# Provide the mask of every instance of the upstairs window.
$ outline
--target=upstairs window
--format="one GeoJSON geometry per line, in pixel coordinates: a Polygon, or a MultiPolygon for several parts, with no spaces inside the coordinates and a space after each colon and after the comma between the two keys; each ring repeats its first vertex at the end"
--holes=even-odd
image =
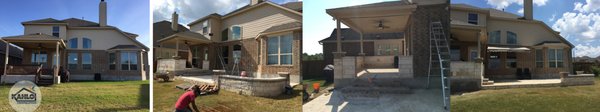
{"type": "Polygon", "coordinates": [[[78,46],[78,38],[73,38],[68,40],[70,41],[68,42],[69,44],[69,48],[71,48],[76,49],[78,46]]]}
{"type": "Polygon", "coordinates": [[[494,32],[490,32],[488,38],[489,36],[488,42],[492,44],[500,44],[501,32],[499,31],[492,31],[494,32]]]}
{"type": "Polygon", "coordinates": [[[508,31],[507,34],[507,41],[506,39],[507,44],[517,44],[517,37],[516,33],[508,31]]]}
{"type": "Polygon", "coordinates": [[[226,29],[222,31],[222,35],[220,36],[222,36],[221,41],[227,41],[228,39],[228,33],[229,29],[226,29]]]}
{"type": "Polygon", "coordinates": [[[468,16],[468,23],[476,25],[478,24],[478,15],[474,13],[469,13],[468,16]]]}
{"type": "Polygon", "coordinates": [[[202,33],[204,34],[208,34],[208,33],[209,25],[208,27],[209,23],[208,25],[208,20],[207,20],[203,22],[202,33]]]}
{"type": "Polygon", "coordinates": [[[52,29],[52,35],[56,37],[59,37],[60,33],[60,27],[58,26],[53,26],[52,29]]]}
{"type": "Polygon", "coordinates": [[[241,38],[241,36],[242,30],[240,26],[232,26],[231,29],[231,40],[240,40],[241,38]]]}
{"type": "Polygon", "coordinates": [[[88,49],[91,48],[92,41],[91,40],[91,39],[86,38],[82,38],[83,46],[84,49],[88,49]]]}

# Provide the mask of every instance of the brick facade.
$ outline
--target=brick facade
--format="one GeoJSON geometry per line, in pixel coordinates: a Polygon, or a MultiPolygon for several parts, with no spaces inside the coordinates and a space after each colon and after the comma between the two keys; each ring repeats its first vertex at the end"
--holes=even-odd
{"type": "Polygon", "coordinates": [[[429,50],[430,46],[429,39],[429,26],[430,21],[441,21],[445,31],[447,37],[449,34],[449,23],[450,13],[447,9],[450,4],[438,4],[436,5],[419,5],[416,10],[411,16],[409,21],[410,25],[407,27],[408,37],[407,41],[410,43],[406,44],[411,47],[408,51],[410,52],[409,54],[413,55],[413,62],[415,62],[413,66],[415,77],[426,77],[429,64],[428,66],[430,52],[429,50]]]}

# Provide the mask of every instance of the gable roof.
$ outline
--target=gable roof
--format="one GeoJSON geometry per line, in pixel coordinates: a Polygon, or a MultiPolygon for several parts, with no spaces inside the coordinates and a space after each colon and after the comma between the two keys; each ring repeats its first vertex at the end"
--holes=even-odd
{"type": "MultiPolygon", "coordinates": [[[[404,34],[402,33],[379,33],[375,34],[364,34],[363,39],[364,40],[374,40],[393,39],[400,39],[404,38],[404,34]]],[[[349,28],[342,28],[341,31],[342,38],[341,39],[342,41],[359,40],[360,40],[360,34],[357,32],[349,28]]],[[[330,36],[324,39],[319,41],[320,43],[325,42],[335,42],[337,38],[337,29],[334,28],[330,36]]]]}
{"type": "Polygon", "coordinates": [[[169,21],[164,20],[162,21],[161,21],[153,23],[153,40],[154,46],[158,46],[158,40],[168,37],[174,34],[179,32],[183,32],[190,31],[189,29],[180,24],[178,26],[178,31],[173,31],[171,28],[171,24],[173,24],[169,21]]]}
{"type": "MultiPolygon", "coordinates": [[[[302,13],[296,10],[289,8],[294,8],[294,6],[285,7],[269,1],[263,1],[263,2],[253,5],[248,4],[242,7],[228,13],[222,16],[218,15],[221,19],[225,19],[234,16],[243,12],[251,10],[264,5],[268,5],[273,6],[286,11],[302,16],[302,13]]],[[[215,13],[211,14],[196,20],[195,21],[188,24],[188,26],[192,26],[192,25],[196,24],[205,19],[207,19],[208,16],[214,16],[215,13]]]]}

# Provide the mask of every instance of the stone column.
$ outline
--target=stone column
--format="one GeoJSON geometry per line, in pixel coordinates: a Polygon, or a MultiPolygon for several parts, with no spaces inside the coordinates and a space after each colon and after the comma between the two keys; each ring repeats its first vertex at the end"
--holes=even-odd
{"type": "Polygon", "coordinates": [[[179,53],[179,41],[180,40],[176,39],[176,50],[174,58],[177,58],[175,59],[179,58],[178,51],[179,53]]]}
{"type": "Polygon", "coordinates": [[[144,62],[144,51],[141,51],[139,52],[140,56],[140,62],[139,60],[140,64],[138,65],[140,65],[141,77],[142,80],[146,80],[146,72],[144,62]]]}
{"type": "Polygon", "coordinates": [[[59,59],[59,54],[60,42],[56,42],[56,46],[55,53],[56,57],[55,58],[56,63],[55,65],[54,72],[53,76],[54,74],[54,82],[55,84],[59,84],[60,82],[60,76],[58,76],[59,72],[59,63],[60,63],[58,59],[59,59]]]}
{"type": "Polygon", "coordinates": [[[343,76],[343,62],[342,58],[344,57],[345,53],[346,52],[342,52],[341,45],[341,34],[340,21],[338,20],[336,20],[337,25],[336,30],[337,35],[336,40],[337,44],[337,52],[333,52],[334,56],[334,86],[335,88],[339,88],[343,87],[347,85],[347,83],[345,83],[343,76]]]}
{"type": "Polygon", "coordinates": [[[9,52],[9,48],[10,44],[8,41],[5,46],[5,52],[6,50],[5,55],[5,60],[4,71],[3,75],[8,75],[6,73],[8,65],[9,57],[10,57],[9,52]]]}

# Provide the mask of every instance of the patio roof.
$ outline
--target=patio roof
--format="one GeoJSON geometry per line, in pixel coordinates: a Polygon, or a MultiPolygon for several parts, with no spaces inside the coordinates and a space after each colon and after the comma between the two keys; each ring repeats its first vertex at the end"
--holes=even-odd
{"type": "Polygon", "coordinates": [[[326,12],[333,17],[346,25],[351,28],[361,33],[382,33],[401,32],[405,30],[409,20],[411,13],[417,9],[417,5],[406,1],[394,1],[390,2],[385,2],[370,4],[354,6],[338,8],[331,9],[327,9],[326,12]]]}
{"type": "Polygon", "coordinates": [[[179,41],[183,41],[185,45],[186,44],[191,45],[199,44],[212,43],[212,41],[210,40],[204,35],[197,33],[189,31],[184,31],[186,32],[179,32],[165,38],[158,40],[158,43],[162,43],[161,44],[165,43],[172,44],[176,44],[178,40],[179,41]]]}
{"type": "Polygon", "coordinates": [[[40,33],[35,33],[37,34],[20,35],[16,36],[3,37],[2,40],[13,44],[18,46],[22,48],[37,48],[41,47],[50,48],[56,48],[56,43],[59,42],[59,47],[66,48],[66,44],[65,44],[64,40],[57,37],[40,33]]]}

